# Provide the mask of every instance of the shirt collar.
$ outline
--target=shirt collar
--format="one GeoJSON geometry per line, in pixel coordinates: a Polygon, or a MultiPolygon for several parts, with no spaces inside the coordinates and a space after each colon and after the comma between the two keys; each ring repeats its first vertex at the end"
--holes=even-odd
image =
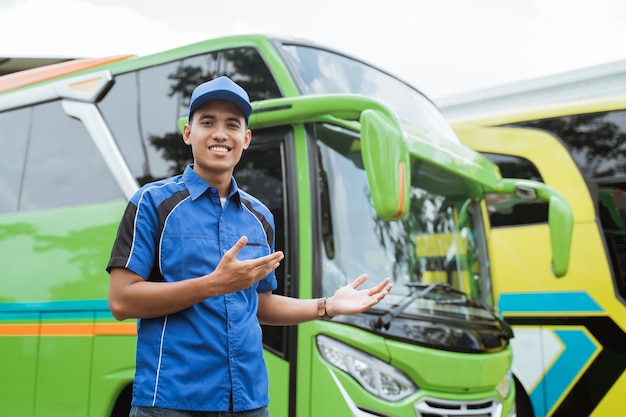
{"type": "MultiPolygon", "coordinates": [[[[184,182],[191,196],[192,200],[196,200],[198,198],[208,190],[214,187],[209,184],[193,170],[193,164],[189,164],[185,169],[182,176],[184,182]]],[[[235,196],[235,200],[239,202],[239,189],[234,177],[231,177],[231,183],[228,198],[235,196]]]]}

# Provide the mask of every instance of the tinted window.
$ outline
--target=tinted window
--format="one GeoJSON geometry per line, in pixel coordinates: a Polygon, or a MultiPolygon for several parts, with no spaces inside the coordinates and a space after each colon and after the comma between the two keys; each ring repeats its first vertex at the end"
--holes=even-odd
{"type": "Polygon", "coordinates": [[[19,194],[20,186],[26,153],[30,119],[31,109],[22,109],[0,114],[0,162],[0,196],[0,213],[13,212],[18,209],[19,194]]]}
{"type": "Polygon", "coordinates": [[[533,163],[528,160],[527,159],[511,155],[488,153],[482,153],[490,160],[497,165],[503,178],[516,178],[532,180],[543,182],[543,180],[538,170],[533,163]]]}
{"type": "Polygon", "coordinates": [[[123,198],[121,191],[112,177],[98,150],[81,122],[66,115],[59,101],[34,106],[28,109],[3,114],[2,165],[2,187],[8,190],[6,200],[3,194],[2,211],[9,211],[13,210],[26,211],[103,202],[123,198]]]}
{"type": "Polygon", "coordinates": [[[169,95],[168,75],[176,72],[178,65],[171,63],[115,77],[115,85],[99,106],[130,169],[140,185],[155,179],[167,177],[182,172],[177,163],[187,164],[191,157],[190,148],[184,145],[176,125],[177,118],[184,114],[180,102],[180,97],[169,95]],[[161,140],[169,146],[157,146],[161,140]]]}
{"type": "Polygon", "coordinates": [[[227,75],[247,90],[252,101],[263,99],[281,97],[280,91],[273,77],[258,52],[252,48],[240,48],[209,53],[120,75],[115,78],[115,84],[111,90],[99,104],[101,110],[133,174],[140,184],[180,173],[192,159],[190,148],[184,144],[177,126],[177,120],[182,116],[186,116],[190,97],[194,87],[199,84],[221,75],[227,75]]]}
{"type": "Polygon", "coordinates": [[[510,125],[520,127],[532,127],[548,131],[560,139],[568,149],[584,176],[590,179],[626,176],[626,110],[604,112],[572,115],[553,118],[522,122],[510,125]]]}
{"type": "MultiPolygon", "coordinates": [[[[547,222],[548,218],[548,204],[544,202],[531,202],[511,196],[493,195],[487,195],[486,198],[491,226],[495,227],[502,226],[509,226],[540,223],[547,222]]],[[[515,178],[539,181],[544,182],[538,170],[533,163],[526,159],[520,157],[509,155],[490,153],[484,153],[484,155],[499,167],[501,174],[503,178],[515,178]]]]}

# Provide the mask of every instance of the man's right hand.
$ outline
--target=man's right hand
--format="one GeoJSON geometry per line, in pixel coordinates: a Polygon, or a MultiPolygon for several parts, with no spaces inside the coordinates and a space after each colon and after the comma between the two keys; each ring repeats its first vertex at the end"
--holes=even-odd
{"type": "Polygon", "coordinates": [[[249,287],[266,276],[271,272],[279,267],[284,255],[282,251],[278,251],[262,257],[248,260],[239,260],[235,257],[246,245],[248,241],[247,236],[242,236],[224,255],[214,271],[206,277],[211,277],[211,283],[218,293],[232,293],[249,287]]]}

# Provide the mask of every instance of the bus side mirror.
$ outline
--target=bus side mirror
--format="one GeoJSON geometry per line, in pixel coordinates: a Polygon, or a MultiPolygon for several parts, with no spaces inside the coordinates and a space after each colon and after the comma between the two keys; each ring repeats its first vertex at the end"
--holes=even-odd
{"type": "Polygon", "coordinates": [[[565,199],[561,196],[553,195],[549,197],[549,221],[551,245],[553,256],[553,273],[558,277],[564,276],[568,270],[573,227],[573,215],[570,207],[565,199]]]}
{"type": "Polygon", "coordinates": [[[361,129],[361,152],[375,211],[380,218],[387,221],[399,220],[409,211],[411,175],[410,156],[408,150],[403,131],[398,120],[380,111],[373,109],[367,109],[362,112],[360,117],[361,129]]]}
{"type": "Polygon", "coordinates": [[[514,194],[516,197],[528,200],[541,200],[549,203],[548,221],[549,225],[552,256],[552,265],[554,275],[558,278],[563,277],[568,272],[573,229],[573,213],[567,201],[556,189],[541,182],[529,180],[507,178],[500,181],[499,188],[499,193],[510,194],[514,194]]]}

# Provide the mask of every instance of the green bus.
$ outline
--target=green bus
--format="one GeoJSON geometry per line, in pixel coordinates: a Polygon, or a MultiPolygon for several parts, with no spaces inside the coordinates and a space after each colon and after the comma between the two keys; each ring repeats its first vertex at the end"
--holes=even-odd
{"type": "MultiPolygon", "coordinates": [[[[182,142],[177,121],[185,117],[192,88],[203,81],[226,74],[249,91],[255,109],[250,121],[254,141],[235,171],[239,186],[266,202],[276,218],[276,247],[287,255],[277,273],[279,293],[295,297],[322,297],[364,272],[373,280],[391,276],[396,286],[383,302],[364,314],[283,327],[263,327],[265,352],[270,378],[271,416],[515,416],[515,388],[510,372],[512,331],[494,309],[487,244],[485,193],[516,194],[539,190],[537,198],[561,201],[551,213],[551,231],[567,240],[570,209],[559,194],[540,183],[502,179],[495,164],[461,144],[432,101],[413,87],[382,70],[340,52],[305,41],[259,35],[244,35],[210,40],[143,57],[123,56],[71,61],[0,77],[0,309],[0,414],[15,416],[128,416],[134,370],[136,321],[115,321],[107,307],[108,275],[104,270],[126,201],[143,183],[179,173],[191,160],[190,150],[182,142]]],[[[567,270],[567,245],[556,245],[553,259],[557,276],[567,270]]]]}

